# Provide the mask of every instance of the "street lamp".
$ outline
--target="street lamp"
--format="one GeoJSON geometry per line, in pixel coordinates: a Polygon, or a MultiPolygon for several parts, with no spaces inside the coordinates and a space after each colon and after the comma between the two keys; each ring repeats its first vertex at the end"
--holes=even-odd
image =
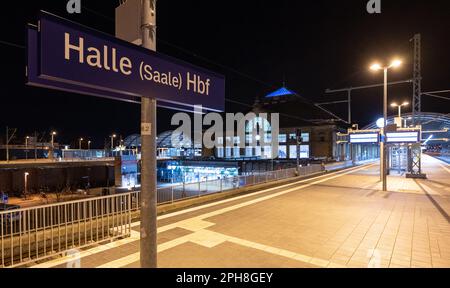
{"type": "Polygon", "coordinates": [[[27,195],[28,191],[28,176],[31,175],[27,172],[25,172],[24,175],[24,194],[27,195]]]}
{"type": "Polygon", "coordinates": [[[54,138],[57,133],[54,131],[52,132],[51,133],[51,145],[49,155],[49,159],[53,159],[54,157],[54,138]]]}
{"type": "Polygon", "coordinates": [[[400,104],[395,103],[395,102],[391,104],[391,107],[396,108],[398,107],[398,117],[401,118],[401,111],[402,107],[405,107],[409,105],[409,103],[405,101],[405,102],[399,105],[400,104]]]}
{"type": "Polygon", "coordinates": [[[92,142],[89,140],[88,143],[88,150],[90,150],[90,147],[92,142]]]}
{"type": "Polygon", "coordinates": [[[392,61],[390,65],[386,66],[382,66],[381,64],[377,63],[374,64],[369,68],[373,71],[377,71],[384,70],[384,97],[383,106],[384,126],[381,130],[382,140],[380,144],[381,175],[382,181],[383,191],[387,191],[387,167],[385,143],[385,131],[387,124],[388,113],[387,109],[388,103],[388,70],[392,68],[397,68],[401,66],[402,62],[403,61],[395,59],[397,60],[392,61]]]}
{"type": "Polygon", "coordinates": [[[51,134],[51,142],[52,150],[54,147],[54,138],[57,134],[57,132],[53,131],[51,134]]]}
{"type": "Polygon", "coordinates": [[[79,140],[79,150],[82,150],[82,141],[84,141],[83,137],[82,139],[81,137],[79,140]]]}
{"type": "MultiPolygon", "coordinates": [[[[120,139],[120,156],[123,156],[124,144],[124,140],[123,139],[120,139]]],[[[122,138],[122,136],[120,137],[122,138]]]]}
{"type": "Polygon", "coordinates": [[[111,140],[111,149],[113,152],[114,148],[114,138],[118,137],[116,136],[118,135],[114,134],[110,136],[111,140]]]}
{"type": "Polygon", "coordinates": [[[26,136],[25,141],[25,148],[26,160],[28,160],[28,142],[30,138],[29,136],[26,136]]]}

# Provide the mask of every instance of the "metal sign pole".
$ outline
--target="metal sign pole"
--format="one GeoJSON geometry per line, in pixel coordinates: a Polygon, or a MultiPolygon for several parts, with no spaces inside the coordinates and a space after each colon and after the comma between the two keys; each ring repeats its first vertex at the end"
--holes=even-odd
{"type": "Polygon", "coordinates": [[[296,160],[297,176],[300,176],[300,150],[301,134],[301,130],[297,129],[296,132],[296,153],[297,155],[296,160]]]}
{"type": "MultiPolygon", "coordinates": [[[[157,203],[156,188],[156,111],[157,100],[153,99],[142,97],[141,102],[141,202],[140,259],[141,268],[157,268],[157,218],[156,207],[157,203]]],[[[151,50],[156,51],[156,0],[142,0],[142,39],[143,47],[151,50]]]]}
{"type": "Polygon", "coordinates": [[[348,96],[347,94],[348,98],[348,124],[351,125],[352,125],[352,110],[351,112],[352,106],[352,102],[351,97],[352,91],[350,88],[348,91],[348,96]]]}
{"type": "Polygon", "coordinates": [[[9,162],[9,127],[6,127],[6,158],[8,164],[9,162]]]}
{"type": "Polygon", "coordinates": [[[382,183],[382,189],[383,191],[387,191],[387,160],[386,139],[387,117],[388,89],[388,78],[387,72],[388,74],[388,68],[384,68],[384,91],[383,108],[384,122],[384,126],[382,129],[382,135],[384,136],[380,144],[381,153],[381,163],[382,183]]]}

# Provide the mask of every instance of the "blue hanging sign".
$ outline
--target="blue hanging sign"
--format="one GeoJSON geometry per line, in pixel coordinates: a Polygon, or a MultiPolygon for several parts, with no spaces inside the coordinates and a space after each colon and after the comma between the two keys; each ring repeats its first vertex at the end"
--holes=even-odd
{"type": "Polygon", "coordinates": [[[34,32],[29,28],[28,73],[28,81],[30,85],[46,86],[69,91],[133,102],[138,102],[140,97],[155,98],[167,107],[179,110],[191,110],[196,105],[202,105],[205,110],[220,112],[224,110],[225,88],[225,80],[223,76],[170,57],[135,45],[47,13],[42,11],[38,31],[34,32]]]}

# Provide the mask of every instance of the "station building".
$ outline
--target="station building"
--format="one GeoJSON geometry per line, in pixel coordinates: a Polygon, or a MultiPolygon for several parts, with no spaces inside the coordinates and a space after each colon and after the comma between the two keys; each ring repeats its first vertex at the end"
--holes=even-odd
{"type": "Polygon", "coordinates": [[[274,159],[282,161],[297,160],[297,139],[300,141],[299,148],[300,159],[307,160],[329,160],[338,159],[341,153],[337,141],[337,133],[345,131],[340,126],[340,124],[333,115],[322,109],[309,100],[286,88],[285,86],[263,97],[258,97],[255,102],[251,111],[257,115],[261,113],[268,113],[269,119],[264,119],[257,117],[252,121],[246,122],[245,140],[234,137],[218,138],[218,144],[223,144],[223,147],[216,148],[215,155],[218,159],[241,159],[256,158],[261,160],[274,159]],[[258,143],[252,143],[254,130],[257,129],[259,137],[265,140],[259,142],[266,143],[272,141],[272,130],[270,119],[270,113],[280,113],[280,122],[278,142],[279,146],[279,150],[277,154],[272,156],[272,146],[263,146],[258,143]],[[245,141],[245,148],[239,148],[240,141],[245,141]]]}

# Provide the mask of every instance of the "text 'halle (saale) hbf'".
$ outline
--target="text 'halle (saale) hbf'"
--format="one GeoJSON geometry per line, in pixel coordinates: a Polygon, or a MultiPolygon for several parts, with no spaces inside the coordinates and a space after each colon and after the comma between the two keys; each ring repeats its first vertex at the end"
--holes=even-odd
{"type": "Polygon", "coordinates": [[[82,37],[78,37],[77,41],[73,41],[69,33],[65,33],[65,60],[70,61],[77,59],[80,64],[88,65],[94,68],[109,71],[113,73],[120,73],[126,77],[133,74],[135,67],[139,67],[139,72],[141,80],[152,81],[157,84],[172,87],[181,90],[185,87],[187,91],[192,91],[199,94],[209,96],[211,83],[211,79],[203,79],[194,73],[186,72],[184,76],[179,73],[172,73],[171,71],[163,72],[154,69],[151,65],[147,64],[142,61],[139,66],[135,66],[131,59],[125,56],[120,56],[116,48],[103,45],[101,49],[85,45],[86,40],[82,37]]]}

